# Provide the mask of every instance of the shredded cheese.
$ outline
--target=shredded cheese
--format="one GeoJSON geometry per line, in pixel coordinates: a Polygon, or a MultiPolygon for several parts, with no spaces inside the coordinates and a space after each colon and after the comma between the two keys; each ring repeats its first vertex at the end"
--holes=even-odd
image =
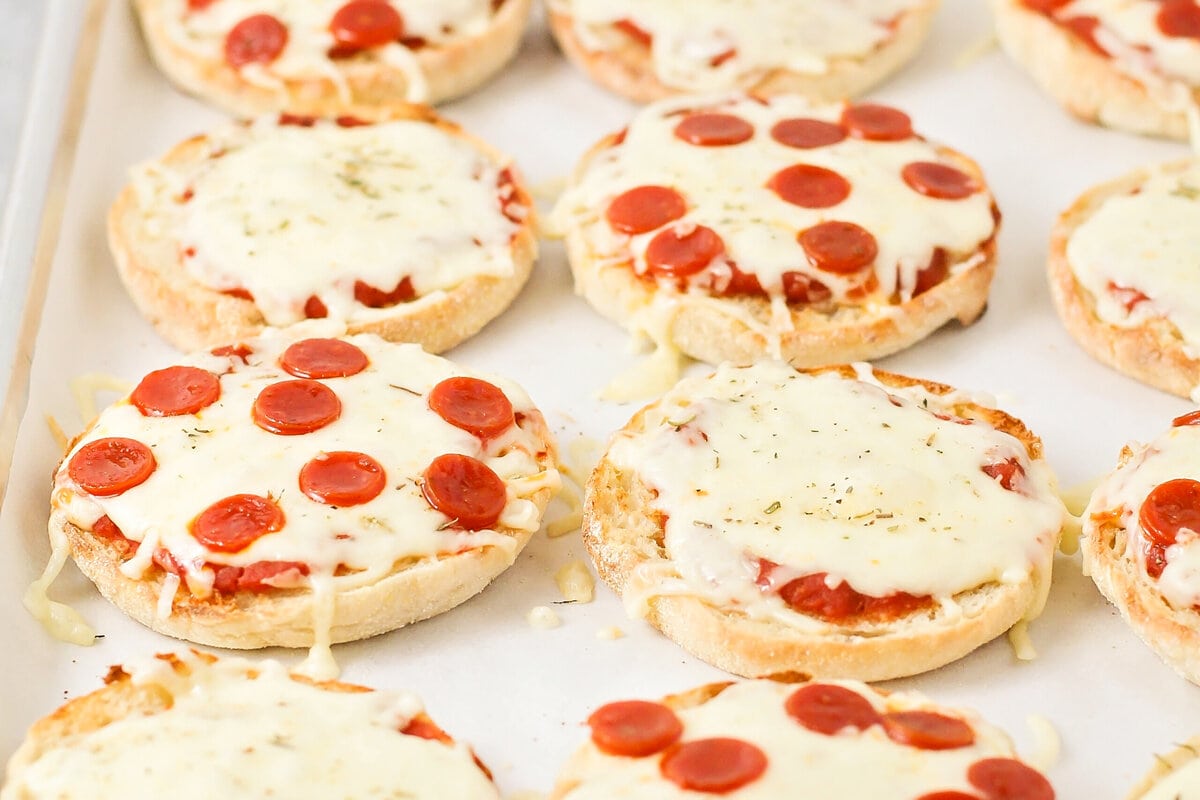
{"type": "Polygon", "coordinates": [[[583,562],[577,559],[569,562],[561,567],[555,574],[555,581],[565,601],[576,603],[590,603],[594,598],[594,580],[591,573],[583,562]]]}
{"type": "Polygon", "coordinates": [[[84,425],[90,424],[97,415],[96,397],[99,392],[106,391],[120,395],[129,393],[132,387],[128,382],[114,376],[101,373],[88,373],[76,377],[70,381],[69,387],[84,425]]]}
{"type": "Polygon", "coordinates": [[[526,620],[531,627],[541,630],[548,630],[556,628],[561,625],[561,620],[554,610],[547,606],[535,606],[529,610],[526,616],[526,620]]]}

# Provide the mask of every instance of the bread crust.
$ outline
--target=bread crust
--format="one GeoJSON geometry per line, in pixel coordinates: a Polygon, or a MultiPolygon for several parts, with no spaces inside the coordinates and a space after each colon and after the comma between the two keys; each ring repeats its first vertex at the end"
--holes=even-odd
{"type": "MultiPolygon", "coordinates": [[[[333,64],[346,84],[349,96],[343,97],[334,81],[326,77],[282,80],[283,88],[279,91],[250,84],[223,60],[202,59],[171,41],[167,33],[163,0],[133,0],[150,53],[159,68],[177,87],[235,115],[249,116],[278,111],[325,117],[347,113],[352,107],[387,105],[407,100],[410,84],[406,74],[369,51],[333,64]]],[[[434,105],[476,90],[500,70],[516,54],[532,7],[532,0],[504,0],[485,32],[439,45],[426,46],[413,52],[429,91],[421,101],[434,105]]]]}
{"type": "Polygon", "coordinates": [[[1200,737],[1194,737],[1177,746],[1164,755],[1155,755],[1154,765],[1131,791],[1125,800],[1139,800],[1148,794],[1160,782],[1173,772],[1185,766],[1200,757],[1200,737]]]}
{"type": "MultiPolygon", "coordinates": [[[[800,369],[876,359],[910,347],[955,318],[963,325],[973,324],[986,309],[989,289],[995,270],[997,225],[993,235],[973,253],[949,253],[949,277],[922,294],[875,314],[853,306],[840,306],[831,311],[811,306],[789,306],[791,329],[779,332],[779,357],[800,369]]],[[[745,364],[773,355],[773,337],[764,332],[771,328],[773,316],[770,300],[758,297],[720,297],[679,292],[671,297],[670,321],[665,327],[666,338],[684,354],[709,363],[731,362],[745,364]]],[[[663,294],[654,283],[638,277],[627,264],[614,265],[598,256],[589,245],[583,226],[573,224],[564,232],[568,256],[578,292],[603,314],[628,329],[634,326],[639,311],[652,305],[663,294]]],[[[982,169],[970,158],[949,148],[939,146],[939,155],[985,185],[982,169]]],[[[619,140],[610,134],[589,150],[573,173],[573,182],[580,182],[595,157],[619,140]]]]}
{"type": "MultiPolygon", "coordinates": [[[[1143,168],[1088,190],[1060,215],[1052,231],[1047,267],[1051,294],[1057,311],[1066,329],[1090,356],[1116,370],[1158,389],[1188,398],[1200,383],[1200,359],[1189,356],[1182,335],[1176,326],[1164,317],[1153,318],[1135,327],[1122,327],[1106,322],[1097,313],[1095,296],[1078,281],[1067,258],[1067,246],[1072,235],[1109,199],[1132,192],[1148,180],[1152,173],[1150,168],[1143,168]]],[[[1168,174],[1185,170],[1195,162],[1184,160],[1154,168],[1168,174]]]]}
{"type": "MultiPolygon", "coordinates": [[[[153,200],[141,197],[132,182],[124,187],[108,212],[108,240],[118,273],[139,310],[163,338],[182,351],[199,350],[256,336],[269,326],[253,301],[216,291],[194,279],[181,265],[178,238],[149,224],[153,200]]],[[[347,323],[347,334],[372,333],[390,341],[419,343],[430,353],[445,352],[478,332],[512,303],[530,276],[538,250],[534,204],[519,175],[514,175],[514,194],[529,211],[510,244],[514,268],[511,277],[476,275],[451,289],[394,306],[389,314],[373,320],[347,323]]],[[[355,116],[375,121],[410,120],[426,122],[470,144],[496,164],[506,165],[506,158],[493,148],[424,106],[399,104],[379,109],[357,109],[355,116]]],[[[160,163],[178,169],[195,165],[207,158],[207,136],[199,135],[180,143],[160,159],[160,163]]]]}
{"type": "MultiPolygon", "coordinates": [[[[885,680],[928,671],[952,662],[1000,635],[1023,617],[1034,602],[1041,582],[1050,576],[1034,574],[1022,584],[991,583],[953,596],[963,612],[960,620],[953,622],[943,608],[934,607],[891,621],[857,621],[837,626],[829,633],[811,633],[771,620],[756,620],[687,595],[663,595],[650,598],[646,620],[699,659],[734,674],[755,678],[799,673],[818,678],[846,678],[867,681],[885,680]]],[[[635,473],[618,469],[605,454],[588,481],[583,514],[583,539],[602,579],[620,596],[636,569],[644,565],[664,565],[670,562],[664,547],[656,541],[662,530],[653,511],[653,492],[635,473]]],[[[965,401],[954,405],[956,415],[982,421],[1019,439],[1032,459],[1042,458],[1041,442],[1015,417],[965,401]]],[[[954,391],[949,386],[876,370],[873,375],[885,385],[900,387],[919,385],[940,396],[954,391]]],[[[639,411],[621,432],[642,433],[649,406],[639,411]]],[[[854,377],[853,367],[843,366],[813,372],[836,371],[845,377],[854,377]]]]}
{"type": "MultiPolygon", "coordinates": [[[[862,57],[841,57],[830,60],[828,72],[818,75],[806,74],[782,68],[772,69],[750,85],[733,87],[761,95],[795,93],[817,100],[836,100],[859,95],[888,78],[912,59],[926,38],[940,0],[923,0],[920,4],[902,14],[895,26],[893,36],[862,57]]],[[[569,13],[552,7],[547,11],[550,29],[566,57],[604,88],[640,103],[645,103],[686,92],[662,83],[655,73],[648,48],[630,40],[613,49],[589,50],[578,36],[574,19],[569,13]]]]}
{"type": "MultiPolygon", "coordinates": [[[[1145,85],[1115,68],[1113,61],[1096,53],[1071,32],[1044,16],[1024,7],[1019,0],[991,0],[999,40],[1007,54],[1026,70],[1037,84],[1071,113],[1082,120],[1107,127],[1145,135],[1185,140],[1190,136],[1186,110],[1169,110],[1154,99],[1145,85]]],[[[1200,87],[1187,87],[1193,102],[1200,102],[1200,87]]]]}

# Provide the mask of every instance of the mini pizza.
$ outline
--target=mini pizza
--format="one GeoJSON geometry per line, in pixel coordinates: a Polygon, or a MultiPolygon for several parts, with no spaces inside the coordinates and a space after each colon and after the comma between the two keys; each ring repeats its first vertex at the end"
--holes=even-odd
{"type": "Polygon", "coordinates": [[[1066,328],[1087,352],[1100,361],[1153,387],[1188,397],[1200,386],[1200,288],[1196,275],[1196,255],[1200,250],[1200,161],[1188,160],[1140,170],[1089,190],[1060,216],[1052,237],[1048,266],[1052,298],[1066,328]]]}
{"type": "Polygon", "coordinates": [[[708,376],[684,379],[660,400],[641,410],[614,438],[587,485],[582,536],[600,575],[623,599],[630,616],[644,618],[695,656],[726,671],[752,678],[797,672],[824,677],[882,680],[923,672],[953,661],[1041,610],[1048,590],[1053,554],[1067,516],[1038,440],[1019,421],[948,387],[869,369],[867,365],[804,373],[775,360],[748,367],[722,366],[708,376]]]}
{"type": "Polygon", "coordinates": [[[1156,755],[1153,767],[1125,800],[1194,800],[1200,797],[1200,737],[1195,737],[1164,755],[1156,755]]]}
{"type": "Polygon", "coordinates": [[[605,316],[659,344],[708,362],[749,361],[771,354],[803,367],[870,359],[906,348],[953,318],[969,324],[983,312],[992,276],[999,214],[978,167],[969,158],[917,136],[906,113],[881,105],[814,104],[797,96],[758,97],[738,95],[721,98],[673,98],[645,108],[626,130],[601,140],[584,158],[554,212],[555,229],[564,234],[578,290],[605,316]]]}
{"type": "Polygon", "coordinates": [[[196,355],[184,363],[149,373],[128,396],[104,411],[72,447],[54,476],[49,531],[56,550],[68,545],[77,564],[106,597],[131,617],[154,630],[193,642],[230,648],[313,647],[312,667],[321,677],[335,671],[328,659],[328,644],[364,638],[446,611],[477,593],[510,564],[540,524],[542,512],[559,485],[554,446],[542,417],[519,387],[507,381],[472,375],[414,345],[391,345],[369,334],[349,337],[293,339],[270,335],[196,355]]]}
{"type": "Polygon", "coordinates": [[[432,352],[442,352],[472,335],[511,304],[530,274],[537,249],[532,202],[506,158],[430,112],[415,107],[396,110],[374,125],[346,116],[330,121],[284,114],[236,124],[182,142],[162,158],[138,167],[109,212],[109,240],[121,277],[138,307],[164,337],[183,350],[202,349],[315,317],[345,323],[352,332],[374,332],[392,341],[416,341],[432,352]]]}
{"type": "Polygon", "coordinates": [[[400,102],[436,103],[473,91],[494,75],[516,52],[530,12],[531,0],[134,0],[151,54],[161,70],[182,89],[235,114],[249,116],[278,111],[334,117],[356,107],[390,105],[400,102]]]}
{"type": "Polygon", "coordinates": [[[369,797],[401,797],[416,800],[499,800],[500,796],[488,772],[465,745],[456,742],[433,722],[413,693],[376,691],[346,683],[315,682],[288,673],[278,662],[225,659],[195,652],[159,655],[140,664],[112,667],[102,689],[67,703],[51,715],[35,723],[8,765],[7,780],[0,794],[4,800],[54,800],[71,797],[101,800],[159,797],[199,800],[217,798],[284,797],[296,800],[358,800],[369,797]]]}
{"type": "Polygon", "coordinates": [[[685,92],[745,90],[760,94],[795,93],[827,101],[859,94],[882,81],[909,61],[924,42],[939,0],[855,0],[832,3],[803,0],[746,0],[736,3],[712,0],[682,4],[665,0],[549,0],[549,19],[552,30],[566,56],[604,87],[642,103],[685,92]]]}
{"type": "Polygon", "coordinates": [[[940,707],[916,693],[883,693],[861,683],[842,681],[793,684],[762,680],[708,685],[656,702],[636,700],[615,702],[599,707],[588,719],[591,740],[578,750],[562,771],[550,800],[600,800],[613,797],[675,800],[720,795],[741,800],[772,800],[789,797],[833,797],[908,800],[1053,800],[1056,792],[1042,774],[1016,757],[1010,738],[971,712],[940,707]]]}
{"type": "Polygon", "coordinates": [[[1000,42],[1012,58],[1028,71],[1036,82],[1073,114],[1089,122],[1133,132],[1179,139],[1189,138],[1193,119],[1200,119],[1200,5],[1194,0],[992,0],[1000,42]]]}
{"type": "Polygon", "coordinates": [[[1084,513],[1080,546],[1086,573],[1145,643],[1184,678],[1200,685],[1200,660],[1197,645],[1200,640],[1200,467],[1194,458],[1200,443],[1200,411],[1175,418],[1172,428],[1147,445],[1129,444],[1122,451],[1118,468],[1099,483],[1084,513]]]}

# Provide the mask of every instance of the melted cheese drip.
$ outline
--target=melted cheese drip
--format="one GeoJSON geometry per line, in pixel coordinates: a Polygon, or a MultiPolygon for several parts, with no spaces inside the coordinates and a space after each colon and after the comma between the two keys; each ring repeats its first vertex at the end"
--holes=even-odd
{"type": "MultiPolygon", "coordinates": [[[[1195,454],[1200,444],[1200,429],[1195,426],[1175,426],[1146,446],[1129,445],[1134,449],[1134,456],[1104,479],[1097,488],[1084,516],[1084,536],[1098,536],[1099,519],[1115,517],[1114,521],[1128,532],[1124,555],[1144,573],[1145,561],[1140,545],[1144,535],[1138,519],[1141,507],[1149,493],[1160,484],[1176,478],[1189,478],[1200,480],[1195,454]]],[[[1166,550],[1167,564],[1155,585],[1166,600],[1177,608],[1188,608],[1200,604],[1200,531],[1190,532],[1184,531],[1177,537],[1177,542],[1166,550]]]]}
{"type": "Polygon", "coordinates": [[[1040,590],[1029,615],[1040,611],[1055,545],[1066,514],[1056,494],[1053,475],[1043,460],[1031,461],[1019,441],[984,424],[956,424],[924,411],[950,411],[949,401],[918,390],[889,390],[904,406],[896,407],[879,387],[826,374],[808,377],[777,361],[746,368],[723,366],[708,378],[685,380],[647,414],[644,433],[618,435],[608,455],[617,467],[633,471],[658,494],[655,507],[667,514],[664,543],[671,561],[654,574],[636,571],[626,601],[641,605],[655,594],[691,594],[721,607],[735,606],[751,616],[772,616],[795,626],[816,624],[787,608],[775,592],[764,594],[756,584],[758,556],[785,566],[776,572],[779,585],[795,577],[825,571],[830,587],[844,580],[861,593],[878,597],[898,592],[946,598],[991,582],[1018,583],[1033,579],[1040,590]],[[1013,458],[1023,465],[1027,495],[1004,489],[980,467],[1013,458]]]}
{"type": "Polygon", "coordinates": [[[1138,800],[1200,800],[1200,757],[1189,761],[1182,766],[1172,771],[1152,788],[1144,794],[1139,796],[1138,800]]]}
{"type": "MultiPolygon", "coordinates": [[[[991,757],[1014,757],[1012,746],[1005,734],[972,715],[962,715],[975,731],[975,743],[968,747],[938,751],[902,746],[891,741],[877,724],[861,733],[847,733],[830,736],[809,731],[786,714],[784,702],[796,687],[771,681],[737,682],[703,705],[676,711],[684,727],[682,742],[711,737],[732,737],[754,744],[766,754],[767,768],[761,777],[736,791],[738,800],[776,800],[790,797],[907,798],[938,790],[958,790],[975,794],[966,778],[967,769],[978,760],[991,757]]],[[[589,741],[575,762],[581,785],[565,794],[563,800],[691,800],[698,795],[685,791],[661,776],[658,757],[632,758],[604,755],[589,741]]],[[[852,689],[866,698],[881,712],[931,708],[928,700],[915,693],[896,693],[883,697],[862,684],[845,681],[827,681],[852,689]]]]}
{"type": "Polygon", "coordinates": [[[51,555],[42,575],[28,587],[23,599],[23,604],[30,614],[56,639],[81,646],[89,646],[95,643],[96,635],[94,630],[77,611],[65,604],[49,599],[47,592],[50,586],[60,573],[70,553],[70,548],[65,534],[58,526],[50,525],[49,536],[52,548],[51,555]]]}
{"type": "Polygon", "coordinates": [[[305,304],[313,295],[323,302],[331,319],[359,322],[397,314],[397,308],[370,309],[354,299],[357,280],[386,293],[408,276],[418,299],[408,305],[414,308],[475,276],[508,277],[515,271],[511,242],[519,226],[504,216],[498,191],[499,168],[472,144],[425,122],[406,120],[348,128],[322,121],[309,128],[278,124],[276,117],[262,117],[250,126],[232,125],[209,136],[209,157],[175,170],[153,162],[136,170],[132,179],[147,206],[154,209],[156,230],[175,232],[184,269],[199,282],[215,290],[248,289],[269,326],[285,326],[305,319],[305,304]],[[183,191],[191,189],[191,199],[181,202],[183,191]]]}
{"type": "Polygon", "coordinates": [[[551,0],[551,8],[572,17],[578,38],[591,50],[606,50],[629,46],[630,36],[612,27],[618,21],[629,20],[652,36],[651,54],[655,76],[665,85],[685,91],[705,91],[751,87],[773,70],[784,69],[804,74],[819,75],[829,73],[834,60],[865,57],[894,36],[894,20],[923,4],[918,0],[842,0],[832,3],[819,0],[694,0],[684,3],[661,0],[551,0]]]}
{"type": "Polygon", "coordinates": [[[383,798],[497,800],[500,794],[477,766],[465,744],[451,745],[399,733],[423,708],[418,698],[407,692],[329,692],[290,678],[278,663],[226,659],[211,665],[195,657],[186,657],[190,676],[176,675],[164,662],[132,673],[134,684],[160,687],[171,695],[171,707],[146,716],[131,715],[93,731],[66,735],[6,785],[2,798],[88,797],[94,800],[125,800],[132,797],[171,797],[180,800],[210,800],[217,797],[284,797],[296,800],[383,798]]]}
{"type": "MultiPolygon", "coordinates": [[[[227,34],[240,21],[255,14],[272,14],[288,28],[288,42],[279,57],[268,64],[252,64],[239,70],[244,79],[263,88],[284,91],[283,80],[329,79],[340,87],[344,100],[350,100],[339,66],[326,55],[336,43],[330,29],[331,19],[346,0],[242,0],[238,2],[213,2],[201,10],[189,10],[187,0],[163,0],[163,17],[166,33],[172,43],[200,59],[225,65],[224,45],[227,34]]],[[[480,35],[488,29],[493,17],[491,0],[387,0],[403,18],[404,36],[424,39],[429,45],[438,46],[480,35]]],[[[407,100],[420,103],[428,98],[424,79],[413,53],[399,43],[392,43],[369,51],[374,55],[405,70],[410,78],[407,100]]]]}

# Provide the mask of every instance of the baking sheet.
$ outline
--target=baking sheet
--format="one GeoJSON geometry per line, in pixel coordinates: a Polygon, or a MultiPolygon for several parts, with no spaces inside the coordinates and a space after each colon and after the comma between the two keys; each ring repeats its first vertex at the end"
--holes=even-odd
{"type": "MultiPolygon", "coordinates": [[[[1183,157],[1186,147],[1088,127],[1067,117],[996,50],[966,59],[989,35],[990,19],[980,0],[945,0],[926,49],[915,63],[871,96],[910,111],[919,131],[965,151],[983,164],[1005,217],[989,311],[968,330],[954,324],[881,367],[991,393],[1043,438],[1048,458],[1067,488],[1110,469],[1124,441],[1154,437],[1191,404],[1137,384],[1093,362],[1070,340],[1053,314],[1044,276],[1045,243],[1055,214],[1088,186],[1149,162],[1183,157]]],[[[102,372],[131,380],[174,359],[124,295],[106,249],[103,218],[130,165],[162,153],[177,141],[221,122],[222,115],[173,90],[150,64],[127,3],[112,0],[99,33],[100,46],[32,364],[28,406],[17,437],[7,495],[0,513],[0,615],[4,655],[0,660],[0,758],[13,752],[28,725],[66,699],[95,688],[109,664],[182,645],[143,629],[109,606],[71,566],[51,594],[76,606],[104,637],[91,649],[53,641],[23,609],[19,598],[45,564],[48,481],[60,454],[43,418],[51,413],[71,435],[83,427],[67,381],[84,373],[102,372]]],[[[581,722],[592,708],[613,698],[654,697],[722,677],[637,620],[628,620],[614,596],[601,585],[592,605],[554,605],[564,624],[555,630],[534,630],[524,620],[529,608],[560,600],[552,575],[563,562],[585,556],[576,534],[552,540],[539,533],[514,566],[481,595],[448,614],[368,641],[335,648],[347,681],[416,690],[443,727],[475,746],[505,792],[549,789],[558,766],[586,734],[581,722]],[[597,639],[597,630],[616,625],[627,634],[614,642],[597,639]]],[[[1047,613],[1030,628],[1040,656],[1032,663],[1018,663],[1003,637],[950,667],[888,686],[918,689],[944,703],[974,707],[1011,732],[1026,755],[1032,748],[1028,714],[1048,717],[1063,737],[1062,759],[1049,773],[1062,797],[1119,797],[1151,763],[1153,753],[1200,731],[1200,690],[1178,678],[1142,645],[1080,572],[1078,559],[1058,557],[1047,613]]],[[[564,449],[580,436],[602,441],[638,407],[599,402],[596,395],[609,379],[636,362],[623,333],[574,296],[561,245],[546,242],[533,278],[511,310],[449,356],[470,367],[501,373],[520,381],[546,413],[564,449]]],[[[533,185],[562,177],[592,141],[624,124],[635,107],[596,88],[560,58],[540,23],[529,30],[518,60],[476,95],[444,107],[445,114],[512,155],[533,185]]],[[[277,650],[262,653],[298,664],[303,653],[277,650]]]]}

